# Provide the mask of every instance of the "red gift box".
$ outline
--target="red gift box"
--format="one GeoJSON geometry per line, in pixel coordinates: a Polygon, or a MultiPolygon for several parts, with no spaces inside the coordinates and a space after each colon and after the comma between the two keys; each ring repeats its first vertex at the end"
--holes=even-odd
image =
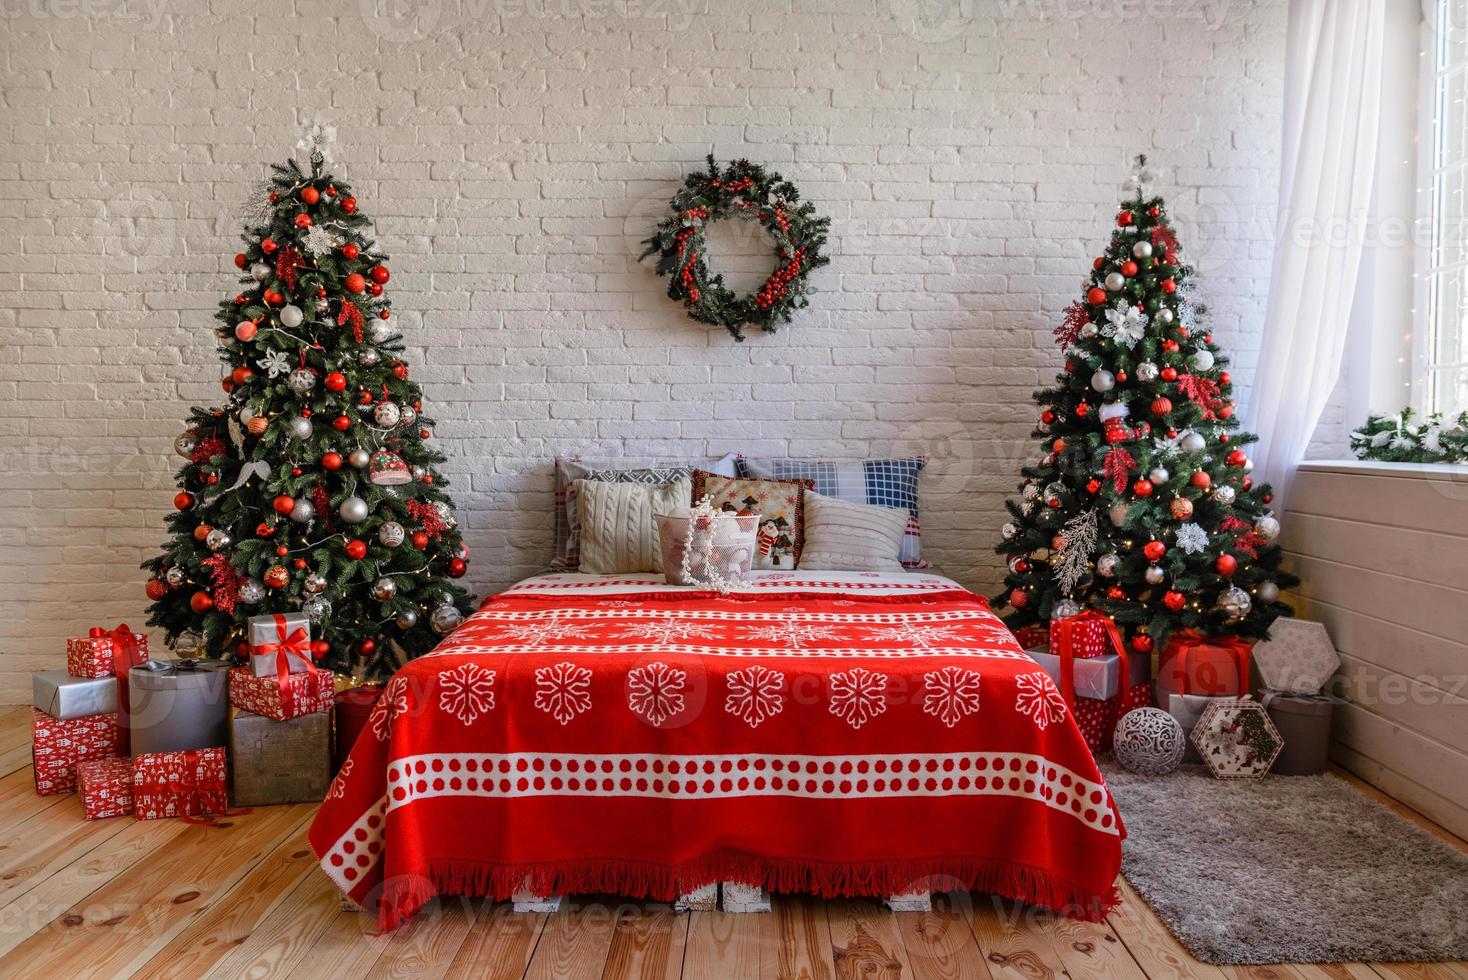
{"type": "Polygon", "coordinates": [[[1102,656],[1112,652],[1114,624],[1109,617],[1093,610],[1088,610],[1071,617],[1052,621],[1048,639],[1050,652],[1060,657],[1067,653],[1074,658],[1087,659],[1102,656]]]}
{"type": "Polygon", "coordinates": [[[249,668],[237,667],[229,669],[229,699],[231,706],[281,721],[288,720],[310,713],[328,710],[333,702],[335,678],[331,671],[313,667],[302,673],[290,673],[268,676],[255,676],[249,668]]]}
{"type": "Polygon", "coordinates": [[[1153,687],[1151,682],[1137,683],[1118,696],[1106,701],[1087,698],[1077,698],[1073,707],[1074,714],[1082,735],[1094,754],[1099,754],[1111,750],[1116,722],[1132,710],[1152,705],[1153,687]]]}
{"type": "Polygon", "coordinates": [[[147,635],[132,632],[124,623],[111,632],[95,626],[86,637],[72,637],[67,639],[67,672],[72,676],[90,678],[117,677],[125,678],[127,670],[149,658],[147,635]]]}
{"type": "Polygon", "coordinates": [[[1049,639],[1049,628],[1041,625],[1024,626],[1013,632],[1022,649],[1029,650],[1042,647],[1048,647],[1049,639]]]}
{"type": "Polygon", "coordinates": [[[383,685],[364,685],[341,691],[335,695],[335,742],[333,760],[333,773],[339,770],[346,759],[360,734],[367,726],[373,709],[384,690],[383,685]]]}
{"type": "Polygon", "coordinates": [[[118,756],[118,715],[114,713],[101,714],[66,720],[57,719],[33,707],[33,764],[36,792],[42,796],[75,791],[77,783],[77,768],[80,763],[118,756]]]}
{"type": "Polygon", "coordinates": [[[132,788],[135,818],[142,820],[226,812],[227,808],[226,750],[220,747],[139,755],[133,761],[132,788]]]}
{"type": "Polygon", "coordinates": [[[1205,637],[1193,631],[1178,631],[1171,636],[1159,659],[1158,687],[1171,693],[1212,696],[1241,696],[1249,691],[1252,643],[1237,637],[1205,637]]]}
{"type": "Polygon", "coordinates": [[[82,763],[77,767],[79,792],[86,818],[90,820],[109,818],[133,813],[133,761],[126,758],[112,758],[82,763]]]}

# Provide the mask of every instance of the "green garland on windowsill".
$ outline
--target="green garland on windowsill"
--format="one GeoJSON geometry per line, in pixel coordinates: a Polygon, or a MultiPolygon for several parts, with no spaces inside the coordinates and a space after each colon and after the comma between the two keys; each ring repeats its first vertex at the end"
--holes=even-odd
{"type": "Polygon", "coordinates": [[[1374,415],[1350,435],[1351,448],[1360,460],[1420,463],[1468,463],[1468,411],[1459,414],[1455,419],[1445,422],[1442,413],[1436,413],[1421,421],[1414,421],[1415,414],[1411,408],[1406,408],[1396,415],[1374,415]]]}

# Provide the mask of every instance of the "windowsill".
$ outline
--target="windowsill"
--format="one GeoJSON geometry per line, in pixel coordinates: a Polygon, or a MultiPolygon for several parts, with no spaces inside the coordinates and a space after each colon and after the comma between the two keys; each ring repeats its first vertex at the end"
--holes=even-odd
{"type": "Polygon", "coordinates": [[[1301,472],[1334,473],[1356,475],[1365,475],[1412,479],[1448,479],[1456,482],[1468,479],[1468,464],[1386,462],[1353,460],[1317,460],[1306,460],[1298,466],[1301,472]]]}

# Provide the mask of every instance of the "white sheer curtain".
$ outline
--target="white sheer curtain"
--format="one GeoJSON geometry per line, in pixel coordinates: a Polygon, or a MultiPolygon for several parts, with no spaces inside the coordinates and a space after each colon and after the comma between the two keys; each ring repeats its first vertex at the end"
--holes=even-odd
{"type": "Polygon", "coordinates": [[[1386,0],[1291,0],[1288,31],[1279,211],[1266,318],[1259,360],[1247,409],[1249,426],[1261,439],[1251,450],[1255,479],[1274,484],[1276,509],[1282,506],[1297,466],[1338,379],[1358,277],[1376,170],[1386,0]]]}

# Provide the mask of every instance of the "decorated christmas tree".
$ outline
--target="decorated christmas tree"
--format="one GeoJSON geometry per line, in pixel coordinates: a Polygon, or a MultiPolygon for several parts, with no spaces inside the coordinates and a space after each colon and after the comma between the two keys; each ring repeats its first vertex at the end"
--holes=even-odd
{"type": "Polygon", "coordinates": [[[149,570],[150,624],[165,629],[170,643],[201,644],[211,657],[242,652],[251,615],[301,611],[311,620],[311,654],[319,666],[365,678],[386,676],[405,660],[424,653],[459,623],[470,607],[466,592],[451,582],[465,573],[467,556],[437,464],[445,458],[427,445],[434,422],[421,415],[420,388],[411,381],[384,288],[390,272],[349,185],[326,170],[327,143],[319,126],[307,140],[309,171],[293,160],[273,167],[273,175],[246,207],[244,249],[233,261],[243,273],[239,293],[220,302],[216,318],[226,400],[219,408],[196,408],[174,446],[184,458],[163,554],[143,564],[149,570]]]}
{"type": "Polygon", "coordinates": [[[1008,559],[1006,586],[995,605],[1013,609],[1005,619],[1012,629],[1066,617],[1086,607],[1114,617],[1135,651],[1148,652],[1179,628],[1211,635],[1264,636],[1274,618],[1292,612],[1278,597],[1297,580],[1280,571],[1279,523],[1269,510],[1270,488],[1252,483],[1246,446],[1256,437],[1238,431],[1230,375],[1208,328],[1205,309],[1186,300],[1190,275],[1163,198],[1147,196],[1146,184],[1154,178],[1142,156],[1128,182],[1108,246],[1094,262],[1083,300],[1069,305],[1055,335],[1066,362],[1054,385],[1034,394],[1042,410],[1034,436],[1041,441],[1041,459],[1024,469],[1019,499],[1006,502],[1012,519],[1004,525],[998,551],[1008,559]]]}

